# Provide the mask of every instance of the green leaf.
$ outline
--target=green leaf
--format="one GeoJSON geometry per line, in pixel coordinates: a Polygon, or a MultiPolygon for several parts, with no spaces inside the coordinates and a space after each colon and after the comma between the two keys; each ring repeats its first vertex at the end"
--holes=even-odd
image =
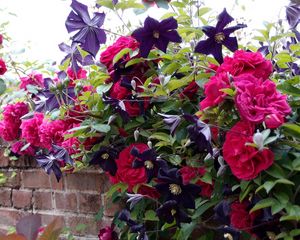
{"type": "Polygon", "coordinates": [[[6,85],[3,79],[0,78],[0,95],[2,95],[6,90],[6,85]]]}
{"type": "Polygon", "coordinates": [[[286,123],[282,125],[282,127],[285,131],[287,133],[292,136],[297,138],[300,139],[300,126],[296,124],[290,123],[286,123]]]}
{"type": "Polygon", "coordinates": [[[118,192],[123,193],[128,189],[128,185],[124,183],[120,182],[120,183],[115,184],[112,186],[110,188],[106,194],[106,197],[110,198],[115,192],[118,192]]]}
{"type": "Polygon", "coordinates": [[[96,88],[96,92],[100,95],[109,91],[113,84],[114,83],[110,83],[108,84],[103,84],[99,86],[96,88]]]}
{"type": "Polygon", "coordinates": [[[182,161],[182,158],[178,155],[176,155],[172,154],[168,156],[168,160],[171,161],[169,162],[176,166],[180,165],[182,161]]]}
{"type": "Polygon", "coordinates": [[[178,235],[176,239],[179,240],[187,240],[195,228],[196,226],[196,222],[193,222],[189,223],[181,224],[181,227],[178,235]]]}
{"type": "Polygon", "coordinates": [[[126,63],[125,67],[127,68],[128,67],[134,65],[143,61],[143,59],[141,58],[136,58],[132,59],[126,63]]]}
{"type": "Polygon", "coordinates": [[[224,88],[219,90],[219,91],[223,92],[230,96],[234,96],[236,94],[235,90],[234,90],[230,88],[224,88]]]}
{"type": "Polygon", "coordinates": [[[282,168],[277,164],[273,164],[267,171],[266,169],[266,173],[273,177],[278,179],[283,178],[285,178],[286,177],[284,172],[282,168]]]}
{"type": "Polygon", "coordinates": [[[161,140],[167,142],[171,142],[170,139],[170,135],[162,132],[157,132],[153,134],[148,138],[152,139],[161,140]]]}
{"type": "Polygon", "coordinates": [[[279,179],[275,181],[275,183],[279,183],[287,185],[293,185],[294,187],[295,183],[287,179],[279,179]]]}
{"type": "Polygon", "coordinates": [[[117,63],[122,57],[131,52],[132,52],[132,49],[128,48],[123,48],[125,49],[122,49],[119,53],[114,56],[113,60],[113,64],[117,63]]]}
{"type": "Polygon", "coordinates": [[[105,124],[94,124],[96,125],[92,125],[92,129],[93,129],[99,132],[106,133],[110,131],[111,127],[109,125],[105,124]]]}
{"type": "Polygon", "coordinates": [[[273,205],[271,207],[271,211],[273,215],[274,215],[281,211],[281,210],[286,206],[284,205],[279,202],[275,200],[273,205]]]}
{"type": "Polygon", "coordinates": [[[260,209],[266,208],[272,206],[274,203],[275,202],[273,198],[265,198],[267,199],[263,199],[256,204],[250,211],[250,213],[251,213],[260,209]]]}
{"type": "Polygon", "coordinates": [[[159,221],[158,217],[156,216],[156,212],[153,210],[147,210],[145,213],[145,215],[144,220],[149,221],[159,221]]]}

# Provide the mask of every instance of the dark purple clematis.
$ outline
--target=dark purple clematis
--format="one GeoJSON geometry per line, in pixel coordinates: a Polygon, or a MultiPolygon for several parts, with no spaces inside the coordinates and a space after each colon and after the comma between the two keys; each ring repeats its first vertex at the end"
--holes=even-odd
{"type": "Polygon", "coordinates": [[[177,226],[180,226],[180,223],[189,223],[191,222],[191,218],[180,208],[175,200],[171,200],[166,202],[156,210],[156,213],[159,218],[160,219],[170,224],[173,223],[174,219],[176,222],[177,226]]]}
{"type": "Polygon", "coordinates": [[[93,156],[90,162],[88,163],[91,165],[100,165],[101,168],[105,171],[109,172],[110,175],[115,176],[117,170],[117,166],[115,161],[118,156],[118,151],[115,150],[115,149],[107,147],[101,147],[93,156]]]}
{"type": "Polygon", "coordinates": [[[139,151],[137,148],[133,147],[131,151],[131,155],[137,158],[133,161],[132,166],[134,168],[140,168],[144,167],[146,170],[147,177],[147,181],[150,182],[152,178],[156,175],[160,166],[160,164],[158,160],[157,159],[157,155],[154,149],[148,149],[141,153],[139,151]]]}
{"type": "Polygon", "coordinates": [[[146,233],[146,229],[144,225],[145,224],[139,224],[130,218],[130,212],[127,210],[125,209],[121,211],[118,217],[119,220],[126,222],[129,227],[131,232],[134,233],[138,233],[138,237],[135,239],[140,240],[148,240],[148,237],[146,233]]]}
{"type": "Polygon", "coordinates": [[[228,225],[230,224],[230,213],[231,209],[230,206],[230,202],[227,200],[223,200],[217,204],[214,208],[214,219],[223,224],[228,225]]]}
{"type": "Polygon", "coordinates": [[[213,157],[213,151],[211,143],[211,133],[209,125],[201,121],[197,116],[193,115],[184,114],[184,117],[186,120],[194,123],[193,125],[189,125],[187,128],[191,142],[195,144],[199,152],[205,151],[209,152],[213,157]]]}
{"type": "Polygon", "coordinates": [[[70,59],[71,65],[71,67],[74,72],[78,72],[78,71],[80,68],[78,64],[79,63],[83,66],[95,64],[91,55],[87,55],[87,56],[83,58],[80,53],[78,49],[78,44],[76,43],[72,43],[71,47],[64,43],[62,43],[58,45],[60,50],[63,52],[65,52],[67,54],[61,62],[62,65],[67,59],[70,59]]]}
{"type": "Polygon", "coordinates": [[[51,111],[55,109],[58,109],[62,103],[59,100],[69,104],[73,103],[73,99],[75,98],[75,94],[74,87],[70,87],[61,89],[59,90],[53,80],[49,78],[45,78],[47,79],[44,79],[44,84],[45,88],[37,93],[35,96],[34,102],[35,106],[35,111],[40,112],[44,112],[51,111]]]}
{"type": "Polygon", "coordinates": [[[172,17],[165,19],[160,22],[148,16],[144,23],[144,27],[138,29],[133,32],[132,35],[140,44],[140,53],[142,57],[146,58],[153,47],[154,46],[160,50],[166,52],[169,42],[174,42],[179,43],[183,41],[176,30],[178,26],[176,19],[172,17]]]}
{"type": "Polygon", "coordinates": [[[227,12],[225,8],[222,13],[218,17],[218,21],[216,27],[210,26],[203,26],[202,31],[209,37],[205,40],[203,40],[198,43],[195,48],[195,52],[206,54],[212,54],[217,61],[221,64],[223,61],[222,49],[222,45],[226,46],[229,50],[233,52],[238,49],[238,45],[236,37],[230,37],[230,34],[237,30],[248,26],[244,24],[239,24],[235,26],[231,27],[225,28],[225,26],[234,20],[227,12]]]}
{"type": "Polygon", "coordinates": [[[286,17],[289,24],[292,29],[295,29],[300,22],[300,4],[298,3],[290,3],[286,8],[286,17]]]}
{"type": "Polygon", "coordinates": [[[162,194],[160,195],[164,196],[166,201],[170,200],[174,200],[180,205],[186,208],[195,209],[195,200],[199,195],[201,191],[201,186],[194,184],[183,184],[182,177],[179,170],[175,168],[169,169],[164,168],[160,168],[158,175],[158,184],[154,187],[162,194]]]}
{"type": "Polygon", "coordinates": [[[60,169],[60,163],[58,162],[63,162],[67,164],[73,165],[73,161],[69,155],[66,149],[62,147],[56,145],[52,145],[52,149],[49,154],[38,155],[36,158],[38,165],[43,168],[46,172],[47,174],[51,174],[52,171],[55,175],[58,182],[59,181],[62,175],[62,173],[60,169]]]}
{"type": "Polygon", "coordinates": [[[164,120],[164,123],[168,125],[170,128],[171,135],[174,136],[175,134],[175,132],[177,128],[181,121],[181,117],[178,115],[161,114],[159,113],[160,116],[164,117],[163,122],[164,120]]]}
{"type": "Polygon", "coordinates": [[[101,44],[106,42],[106,35],[103,29],[99,28],[103,25],[105,14],[103,13],[94,13],[92,20],[89,15],[87,6],[75,0],[72,0],[71,8],[73,9],[67,18],[66,23],[66,27],[68,32],[70,33],[74,31],[78,31],[72,38],[73,41],[81,44],[82,49],[90,53],[95,57],[99,49],[101,44]]]}
{"type": "Polygon", "coordinates": [[[122,118],[125,124],[126,123],[130,120],[129,114],[126,111],[125,105],[123,101],[121,100],[120,100],[106,96],[107,95],[103,94],[103,101],[105,104],[109,104],[117,113],[119,113],[122,118]]]}

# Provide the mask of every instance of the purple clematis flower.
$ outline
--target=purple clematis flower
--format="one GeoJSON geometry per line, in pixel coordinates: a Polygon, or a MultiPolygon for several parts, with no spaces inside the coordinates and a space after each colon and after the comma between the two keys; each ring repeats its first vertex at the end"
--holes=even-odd
{"type": "Polygon", "coordinates": [[[41,167],[45,170],[47,174],[51,174],[52,171],[55,175],[58,182],[59,181],[62,175],[62,173],[60,169],[60,163],[58,162],[63,162],[67,164],[73,165],[73,161],[69,155],[66,149],[62,147],[56,145],[52,145],[52,149],[49,154],[40,155],[36,157],[39,166],[41,167]]]}
{"type": "Polygon", "coordinates": [[[201,186],[194,184],[183,184],[183,180],[179,170],[175,168],[169,169],[164,168],[160,168],[158,175],[158,184],[154,187],[162,194],[160,195],[165,196],[165,201],[172,200],[176,200],[177,204],[181,205],[186,208],[195,209],[195,200],[199,195],[201,191],[201,186]]]}
{"type": "Polygon", "coordinates": [[[71,65],[72,70],[77,73],[80,68],[78,64],[79,63],[84,66],[95,64],[91,55],[87,55],[87,56],[83,58],[80,53],[78,49],[78,44],[76,43],[72,43],[71,47],[64,43],[62,43],[58,45],[60,50],[63,52],[65,52],[67,54],[63,60],[61,62],[62,65],[67,59],[70,59],[71,65]]]}
{"type": "Polygon", "coordinates": [[[216,27],[210,26],[203,26],[202,31],[209,37],[205,40],[203,40],[198,43],[195,48],[195,52],[206,54],[212,54],[217,61],[221,64],[223,61],[222,49],[222,45],[226,46],[229,50],[233,52],[238,49],[238,45],[236,37],[230,37],[230,34],[237,30],[248,26],[244,24],[239,24],[235,26],[231,27],[225,28],[225,26],[234,20],[227,12],[225,8],[222,13],[218,17],[218,21],[216,27]]]}
{"type": "Polygon", "coordinates": [[[180,208],[175,200],[170,200],[166,202],[156,210],[156,213],[159,218],[160,219],[170,224],[173,223],[174,219],[176,222],[177,226],[180,226],[180,223],[189,223],[191,222],[191,218],[180,208]]]}
{"type": "Polygon", "coordinates": [[[81,43],[82,49],[90,53],[95,57],[99,49],[101,44],[106,42],[106,35],[103,29],[99,28],[103,25],[105,14],[103,13],[94,13],[92,20],[89,15],[87,6],[75,0],[72,0],[71,8],[73,9],[68,16],[65,24],[68,32],[78,31],[72,38],[74,42],[81,43]]]}
{"type": "Polygon", "coordinates": [[[298,3],[290,3],[286,8],[286,17],[291,28],[294,29],[295,29],[300,22],[300,4],[298,3]]]}
{"type": "Polygon", "coordinates": [[[181,121],[181,116],[179,115],[173,115],[165,114],[157,113],[161,116],[165,118],[163,119],[164,123],[168,125],[170,128],[171,135],[174,136],[177,128],[181,121]]]}
{"type": "Polygon", "coordinates": [[[178,33],[175,29],[177,29],[178,25],[176,20],[172,17],[165,19],[160,22],[148,16],[144,23],[144,27],[135,30],[132,35],[140,44],[140,53],[142,57],[146,58],[153,46],[157,47],[160,51],[166,52],[169,42],[175,42],[180,43],[182,40],[178,33]]]}

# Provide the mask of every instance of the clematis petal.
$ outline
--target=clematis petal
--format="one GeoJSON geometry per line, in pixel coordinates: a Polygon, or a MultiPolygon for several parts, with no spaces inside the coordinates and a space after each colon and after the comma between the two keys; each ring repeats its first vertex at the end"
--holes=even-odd
{"type": "Polygon", "coordinates": [[[78,30],[79,30],[85,26],[86,26],[86,25],[79,16],[75,14],[76,13],[72,11],[68,16],[65,25],[67,29],[68,33],[78,30]]]}
{"type": "Polygon", "coordinates": [[[228,35],[229,35],[235,31],[240,29],[243,28],[247,27],[247,25],[243,24],[237,24],[236,26],[230,27],[227,28],[223,30],[223,32],[225,36],[228,35]]]}
{"type": "Polygon", "coordinates": [[[102,44],[100,43],[105,43],[106,41],[106,35],[104,31],[105,30],[99,29],[94,29],[95,33],[99,43],[102,44]]]}
{"type": "Polygon", "coordinates": [[[182,38],[180,36],[177,31],[173,30],[170,31],[161,33],[160,34],[161,36],[168,39],[169,41],[174,42],[180,43],[182,42],[182,38]]]}
{"type": "Polygon", "coordinates": [[[83,28],[75,34],[72,38],[74,42],[84,43],[86,39],[89,32],[89,28],[85,27],[83,28]]]}
{"type": "Polygon", "coordinates": [[[238,43],[236,37],[226,37],[224,41],[223,40],[223,45],[227,47],[229,50],[233,52],[237,50],[238,48],[238,43]]]}
{"type": "Polygon", "coordinates": [[[154,44],[154,43],[153,39],[150,39],[146,41],[142,41],[140,44],[140,49],[141,57],[147,58],[149,53],[152,48],[154,44]]]}
{"type": "Polygon", "coordinates": [[[223,63],[222,47],[222,45],[220,44],[216,44],[214,49],[213,49],[212,53],[211,53],[218,62],[219,63],[221,63],[219,64],[223,63]]]}
{"type": "Polygon", "coordinates": [[[208,38],[208,39],[200,41],[196,46],[195,48],[195,52],[201,53],[204,54],[211,54],[214,50],[217,44],[213,38],[208,38]]]}
{"type": "Polygon", "coordinates": [[[160,50],[166,53],[167,48],[169,41],[168,39],[161,36],[159,39],[158,38],[156,42],[155,40],[155,46],[160,50]]]}
{"type": "Polygon", "coordinates": [[[90,53],[91,55],[96,56],[97,53],[100,47],[100,45],[96,35],[95,32],[88,32],[85,38],[85,40],[83,44],[81,46],[82,49],[90,53]]]}
{"type": "Polygon", "coordinates": [[[224,10],[220,13],[218,17],[218,21],[216,27],[216,31],[218,32],[222,32],[222,31],[226,25],[233,21],[234,20],[227,12],[225,7],[224,10]]]}
{"type": "Polygon", "coordinates": [[[143,28],[138,28],[140,29],[136,29],[132,34],[132,38],[133,36],[136,40],[141,42],[143,39],[151,37],[149,38],[153,37],[151,35],[151,33],[150,33],[143,28]]]}
{"type": "Polygon", "coordinates": [[[90,25],[100,27],[103,25],[105,17],[105,14],[103,13],[96,13],[98,12],[94,13],[94,16],[90,23],[90,25]]]}
{"type": "Polygon", "coordinates": [[[89,15],[87,6],[75,0],[73,0],[71,4],[72,9],[79,15],[77,16],[80,16],[84,23],[88,24],[90,21],[90,17],[89,15]]]}
{"type": "Polygon", "coordinates": [[[217,32],[215,27],[209,26],[206,26],[202,27],[202,30],[208,37],[213,38],[214,38],[214,37],[217,32]]]}
{"type": "Polygon", "coordinates": [[[159,21],[158,21],[155,19],[148,16],[145,20],[144,25],[145,30],[147,31],[151,31],[155,29],[159,29],[159,25],[160,25],[159,21]]]}
{"type": "Polygon", "coordinates": [[[176,19],[172,17],[165,19],[159,23],[160,27],[159,25],[159,30],[161,31],[165,31],[169,30],[176,29],[178,28],[178,24],[176,19]]]}

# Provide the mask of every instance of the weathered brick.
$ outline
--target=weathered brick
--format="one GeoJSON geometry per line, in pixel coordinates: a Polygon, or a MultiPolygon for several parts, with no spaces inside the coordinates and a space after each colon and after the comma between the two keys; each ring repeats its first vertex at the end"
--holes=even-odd
{"type": "Polygon", "coordinates": [[[50,213],[47,214],[47,213],[40,214],[39,212],[40,217],[41,216],[42,225],[47,225],[51,223],[53,221],[58,218],[61,222],[61,223],[64,228],[66,226],[64,216],[60,215],[55,215],[55,214],[50,212],[50,213]]]}
{"type": "Polygon", "coordinates": [[[52,194],[51,192],[35,191],[33,194],[33,203],[34,209],[39,210],[49,210],[53,208],[52,201],[52,194]]]}
{"type": "Polygon", "coordinates": [[[107,176],[103,173],[97,172],[80,172],[78,173],[70,174],[66,175],[65,179],[67,184],[66,188],[72,190],[86,191],[85,190],[100,192],[104,192],[107,191],[109,185],[108,184],[108,180],[107,176]]]}
{"type": "Polygon", "coordinates": [[[13,207],[16,208],[20,208],[26,210],[32,208],[32,190],[18,190],[14,189],[12,193],[12,199],[13,207]]]}
{"type": "Polygon", "coordinates": [[[52,174],[49,176],[50,180],[50,188],[54,190],[64,190],[64,179],[65,178],[64,174],[58,183],[57,180],[54,174],[52,174]]]}
{"type": "Polygon", "coordinates": [[[9,207],[13,206],[12,205],[11,196],[11,189],[9,188],[0,188],[0,206],[9,207]]]}
{"type": "Polygon", "coordinates": [[[41,169],[35,169],[33,170],[23,170],[21,174],[22,178],[22,186],[25,188],[35,188],[35,189],[39,188],[43,189],[47,189],[51,188],[50,184],[50,180],[49,177],[45,171],[41,169]]]}
{"type": "Polygon", "coordinates": [[[67,218],[67,225],[72,231],[75,234],[83,236],[86,235],[97,235],[101,227],[101,222],[96,222],[93,216],[87,216],[83,217],[79,216],[70,216],[68,217],[67,218]],[[85,225],[85,229],[81,231],[79,231],[75,228],[80,225],[81,225],[83,224],[85,225]]]}
{"type": "Polygon", "coordinates": [[[108,217],[112,217],[119,211],[124,207],[122,203],[120,203],[116,204],[112,202],[111,198],[106,197],[105,193],[104,195],[103,193],[102,200],[103,200],[102,204],[104,207],[104,215],[108,217]]]}
{"type": "Polygon", "coordinates": [[[4,150],[0,150],[0,157],[1,155],[0,160],[0,167],[8,167],[9,165],[9,160],[10,162],[9,158],[4,156],[3,153],[4,150]]]}
{"type": "Polygon", "coordinates": [[[94,213],[98,212],[101,206],[101,195],[99,194],[81,193],[79,191],[78,196],[78,207],[80,212],[83,213],[94,213]]]}
{"type": "Polygon", "coordinates": [[[0,225],[15,226],[15,225],[19,219],[20,220],[24,215],[25,217],[26,213],[15,209],[12,209],[0,208],[0,225]]]}
{"type": "Polygon", "coordinates": [[[3,185],[3,186],[13,188],[19,188],[21,184],[21,180],[19,171],[17,170],[10,170],[2,169],[1,168],[0,173],[3,173],[7,178],[6,182],[3,185]]]}
{"type": "Polygon", "coordinates": [[[62,210],[65,211],[71,211],[75,213],[77,212],[77,194],[75,193],[60,193],[56,192],[55,195],[56,209],[62,210]]]}
{"type": "Polygon", "coordinates": [[[9,166],[14,167],[24,168],[25,167],[30,167],[32,168],[37,167],[37,163],[35,159],[31,157],[26,156],[22,156],[20,157],[15,161],[10,161],[9,166]]]}

